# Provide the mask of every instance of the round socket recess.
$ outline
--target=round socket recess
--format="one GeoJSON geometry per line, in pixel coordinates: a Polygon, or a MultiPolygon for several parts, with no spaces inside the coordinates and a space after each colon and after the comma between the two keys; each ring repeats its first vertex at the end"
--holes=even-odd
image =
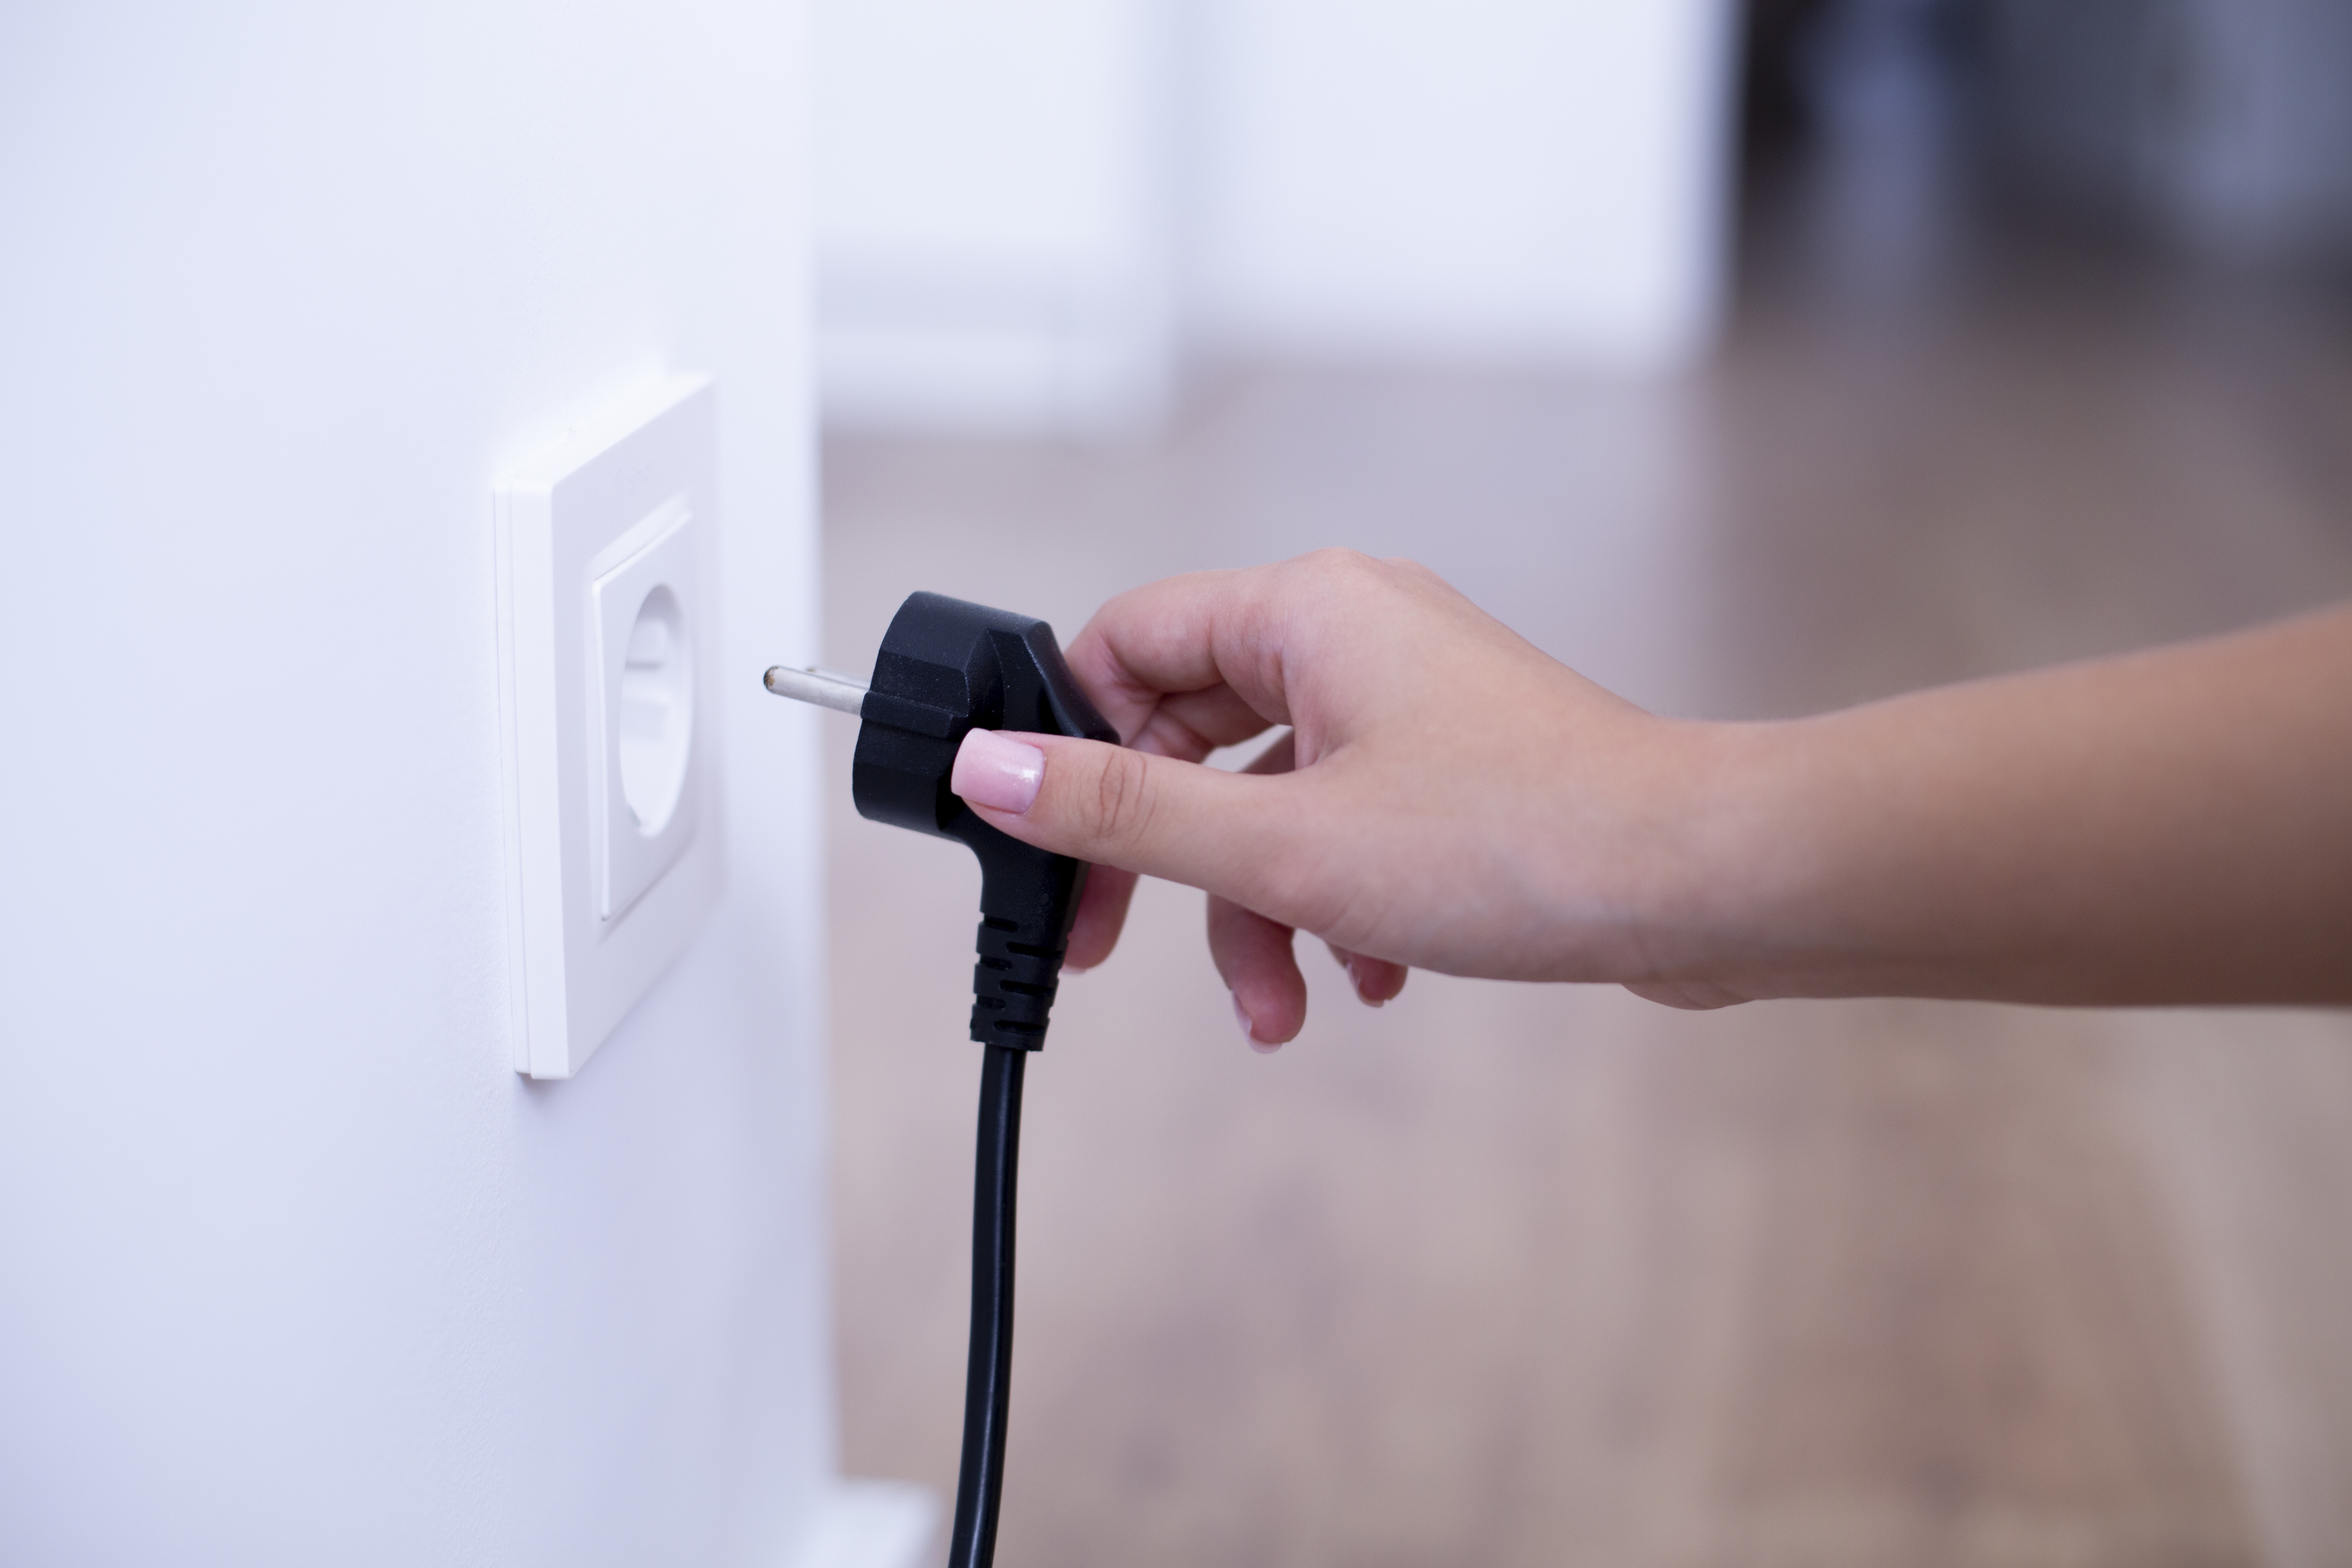
{"type": "Polygon", "coordinates": [[[690,758],[694,700],[691,645],[687,638],[677,595],[666,584],[657,584],[645,596],[629,633],[619,685],[618,762],[623,799],[637,831],[647,838],[660,834],[670,822],[681,796],[690,758]]]}
{"type": "Polygon", "coordinates": [[[669,497],[625,531],[591,564],[603,569],[591,582],[593,690],[588,705],[590,862],[598,918],[609,931],[675,863],[695,834],[692,783],[700,747],[695,730],[694,661],[698,605],[695,521],[688,497],[669,497]]]}

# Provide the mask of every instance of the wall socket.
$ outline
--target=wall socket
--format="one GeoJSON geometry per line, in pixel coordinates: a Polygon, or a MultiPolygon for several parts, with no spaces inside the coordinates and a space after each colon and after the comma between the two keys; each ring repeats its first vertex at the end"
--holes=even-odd
{"type": "Polygon", "coordinates": [[[499,486],[495,497],[512,974],[516,1070],[535,1078],[568,1078],[581,1067],[699,929],[719,897],[721,827],[717,784],[716,438],[714,387],[705,377],[675,377],[583,423],[499,486]]]}

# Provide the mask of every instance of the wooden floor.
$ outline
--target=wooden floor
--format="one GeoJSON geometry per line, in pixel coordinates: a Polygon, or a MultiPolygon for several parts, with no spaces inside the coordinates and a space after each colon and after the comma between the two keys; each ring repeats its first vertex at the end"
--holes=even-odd
{"type": "MultiPolygon", "coordinates": [[[[1202,945],[1197,895],[1147,885],[1120,955],[1065,986],[1051,1048],[1032,1066],[1023,1187],[1019,1333],[1002,1562],[1035,1568],[1194,1564],[2038,1565],[2352,1563],[2352,1022],[2342,1016],[2084,1013],[1915,1003],[1777,1004],[1685,1016],[1607,991],[1414,978],[1397,1004],[1366,1012],[1318,956],[1307,1034],[1272,1059],[1244,1050],[1202,945]]],[[[837,439],[827,451],[828,653],[859,669],[903,593],[930,587],[1048,616],[1067,634],[1119,588],[1175,570],[1273,559],[1333,541],[1423,559],[1549,650],[1648,705],[1684,713],[1774,714],[2217,629],[2352,593],[2352,329],[2324,295],[2200,287],[2098,252],[2019,240],[1890,290],[1840,282],[1797,235],[1759,242],[1727,347],[1705,371],[1650,387],[1510,373],[1235,370],[1209,380],[1161,438],[1118,446],[837,439]]],[[[845,724],[833,854],[837,1298],[845,1468],[952,1489],[960,1414],[974,1056],[961,1038],[976,875],[954,847],[862,823],[847,810],[845,724]]]]}

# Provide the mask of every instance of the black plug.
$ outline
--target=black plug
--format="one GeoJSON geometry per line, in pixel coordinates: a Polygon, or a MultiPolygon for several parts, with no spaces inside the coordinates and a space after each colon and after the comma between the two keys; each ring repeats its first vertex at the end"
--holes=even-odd
{"type": "Polygon", "coordinates": [[[965,842],[980,861],[982,877],[971,1035],[975,1041],[1035,1050],[1043,1045],[1069,932],[1087,875],[1087,863],[1025,844],[992,827],[950,790],[950,776],[960,743],[972,727],[1069,735],[1114,743],[1118,739],[1073,677],[1048,622],[924,591],[907,598],[883,638],[867,687],[820,671],[769,670],[765,683],[772,692],[858,713],[862,719],[852,770],[852,800],[862,817],[965,842]]]}
{"type": "Polygon", "coordinates": [[[969,844],[980,861],[983,877],[971,1038],[985,1045],[975,1161],[972,1291],[962,1455],[950,1545],[951,1568],[990,1568],[997,1529],[1009,1392],[1015,1199],[1022,1089],[1027,1053],[1042,1047],[1087,865],[1015,841],[983,821],[950,788],[955,758],[965,735],[974,727],[1062,734],[1116,743],[1118,737],[1078,687],[1046,622],[923,591],[906,600],[884,637],[869,686],[824,671],[771,668],[764,678],[769,691],[861,716],[853,767],[852,797],[862,816],[969,844]]]}

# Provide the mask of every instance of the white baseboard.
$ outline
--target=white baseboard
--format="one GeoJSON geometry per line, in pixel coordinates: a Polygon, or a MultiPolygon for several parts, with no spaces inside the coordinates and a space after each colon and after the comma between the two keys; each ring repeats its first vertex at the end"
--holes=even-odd
{"type": "Polygon", "coordinates": [[[929,1489],[911,1483],[877,1480],[840,1481],[824,1503],[792,1563],[792,1568],[917,1568],[931,1560],[940,1532],[942,1511],[938,1498],[929,1489]]]}

